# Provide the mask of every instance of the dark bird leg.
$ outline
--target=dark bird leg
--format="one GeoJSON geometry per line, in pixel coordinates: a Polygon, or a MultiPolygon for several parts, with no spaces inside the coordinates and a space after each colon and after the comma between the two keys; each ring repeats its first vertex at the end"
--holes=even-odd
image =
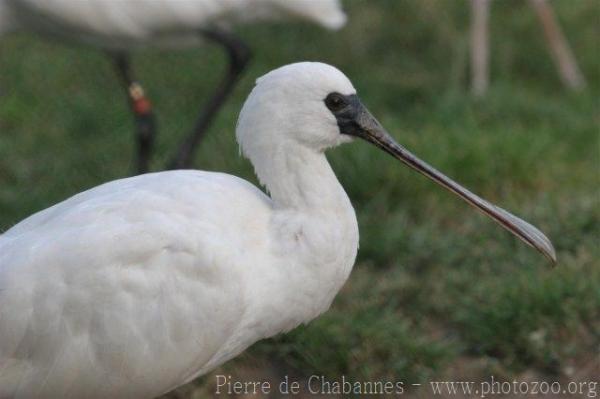
{"type": "Polygon", "coordinates": [[[144,90],[140,83],[135,80],[132,73],[128,56],[121,53],[112,55],[118,74],[125,86],[131,108],[134,114],[136,134],[137,148],[136,170],[139,175],[148,172],[156,135],[156,122],[151,103],[145,95],[144,90]]]}
{"type": "Polygon", "coordinates": [[[223,104],[232,91],[237,81],[241,75],[250,58],[250,51],[243,41],[231,34],[226,32],[214,30],[201,32],[206,38],[223,46],[227,53],[229,60],[229,66],[223,78],[213,94],[201,111],[192,132],[182,141],[174,155],[169,162],[167,166],[168,169],[181,169],[190,168],[192,164],[194,151],[204,136],[208,128],[214,119],[218,110],[223,104]]]}

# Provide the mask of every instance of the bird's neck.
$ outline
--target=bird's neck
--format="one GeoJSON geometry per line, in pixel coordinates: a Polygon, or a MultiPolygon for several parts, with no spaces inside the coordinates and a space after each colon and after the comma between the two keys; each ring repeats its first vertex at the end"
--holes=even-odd
{"type": "Polygon", "coordinates": [[[324,154],[308,149],[296,149],[276,152],[255,167],[260,179],[270,191],[275,207],[270,223],[270,252],[276,268],[259,276],[269,275],[275,282],[261,282],[258,286],[265,287],[266,293],[260,296],[256,309],[268,309],[267,313],[286,316],[261,325],[262,336],[267,337],[279,332],[288,330],[303,322],[308,322],[329,308],[332,301],[347,279],[354,264],[358,246],[358,228],[355,213],[348,197],[337,179],[324,154]],[[280,300],[273,304],[273,295],[279,295],[280,300]]]}
{"type": "Polygon", "coordinates": [[[271,156],[262,158],[260,162],[255,164],[256,172],[260,180],[266,187],[277,209],[288,209],[302,211],[320,211],[325,212],[349,206],[350,204],[347,196],[337,179],[324,153],[302,147],[290,149],[283,146],[276,151],[273,151],[271,156]]]}

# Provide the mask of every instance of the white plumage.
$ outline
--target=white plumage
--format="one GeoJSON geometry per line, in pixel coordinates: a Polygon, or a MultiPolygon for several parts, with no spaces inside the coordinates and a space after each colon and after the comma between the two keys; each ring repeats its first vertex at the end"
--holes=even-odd
{"type": "Polygon", "coordinates": [[[344,25],[346,17],[338,0],[120,0],[0,0],[0,33],[18,30],[26,30],[72,40],[87,42],[109,49],[129,50],[137,46],[185,46],[197,44],[200,39],[200,29],[221,28],[240,23],[288,18],[305,19],[331,29],[337,29],[344,25]]]}
{"type": "MultiPolygon", "coordinates": [[[[335,68],[321,63],[300,63],[282,67],[260,78],[242,109],[237,129],[237,139],[271,196],[243,180],[227,174],[196,171],[163,172],[114,181],[86,191],[26,219],[0,237],[0,398],[151,398],[171,390],[231,359],[256,341],[291,329],[325,312],[352,270],[358,246],[358,227],[353,207],[326,160],[324,150],[360,136],[391,152],[401,147],[384,142],[383,130],[358,101],[351,82],[335,68]]],[[[549,257],[554,257],[551,245],[539,231],[519,219],[503,219],[508,215],[486,203],[480,208],[549,257]]],[[[398,159],[408,159],[408,155],[397,153],[398,159]]],[[[466,199],[474,194],[460,194],[466,199]]]]}

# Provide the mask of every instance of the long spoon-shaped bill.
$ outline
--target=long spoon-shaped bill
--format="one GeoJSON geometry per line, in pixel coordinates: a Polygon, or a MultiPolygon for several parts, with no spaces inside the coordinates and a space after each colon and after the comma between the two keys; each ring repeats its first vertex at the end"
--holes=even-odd
{"type": "Polygon", "coordinates": [[[507,211],[488,202],[460,185],[411,153],[395,141],[369,112],[363,106],[361,112],[355,117],[361,132],[356,135],[377,146],[405,164],[431,179],[455,194],[477,209],[484,213],[527,244],[538,250],[553,263],[557,262],[555,250],[551,242],[542,232],[532,225],[517,217],[507,211]]]}

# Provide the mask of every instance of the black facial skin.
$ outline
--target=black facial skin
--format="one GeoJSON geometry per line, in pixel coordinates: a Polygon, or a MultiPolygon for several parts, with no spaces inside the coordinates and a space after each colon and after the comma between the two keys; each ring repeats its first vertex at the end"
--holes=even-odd
{"type": "Polygon", "coordinates": [[[329,94],[324,100],[325,104],[335,117],[337,121],[341,133],[344,134],[367,139],[365,128],[368,127],[376,131],[379,128],[383,130],[379,123],[368,111],[361,102],[359,98],[356,94],[348,95],[343,95],[335,92],[329,94]]]}
{"type": "Polygon", "coordinates": [[[330,93],[324,100],[326,106],[333,114],[336,118],[341,133],[354,136],[360,136],[362,129],[357,123],[358,115],[363,107],[357,95],[344,95],[337,93],[330,93]]]}

